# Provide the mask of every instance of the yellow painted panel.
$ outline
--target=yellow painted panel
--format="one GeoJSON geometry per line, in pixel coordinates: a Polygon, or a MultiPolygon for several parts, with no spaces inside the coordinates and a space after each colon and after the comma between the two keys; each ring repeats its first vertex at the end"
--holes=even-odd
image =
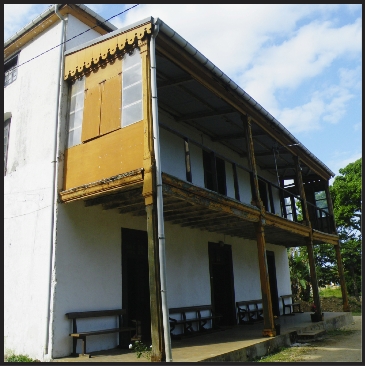
{"type": "Polygon", "coordinates": [[[89,88],[85,90],[85,95],[83,116],[82,131],[82,140],[83,142],[96,137],[99,135],[100,119],[100,111],[101,97],[100,86],[98,83],[95,87],[89,88]]]}
{"type": "Polygon", "coordinates": [[[86,76],[85,87],[86,89],[94,87],[94,86],[119,74],[122,72],[122,59],[120,58],[121,59],[117,59],[112,63],[108,63],[94,70],[89,74],[86,76]]]}
{"type": "Polygon", "coordinates": [[[121,127],[121,75],[117,75],[112,78],[107,80],[103,83],[101,109],[101,114],[100,135],[113,131],[121,127]]]}
{"type": "Polygon", "coordinates": [[[63,190],[66,190],[124,173],[143,167],[143,121],[139,122],[105,135],[84,144],[77,145],[67,150],[65,154],[65,164],[64,185],[63,190]]]}

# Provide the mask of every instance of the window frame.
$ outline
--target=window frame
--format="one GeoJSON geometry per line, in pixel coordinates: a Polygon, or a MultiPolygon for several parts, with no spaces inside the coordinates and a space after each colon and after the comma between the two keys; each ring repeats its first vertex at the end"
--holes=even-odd
{"type": "Polygon", "coordinates": [[[4,121],[4,176],[6,176],[7,170],[8,151],[9,147],[10,125],[11,127],[11,118],[12,117],[8,118],[4,121]],[[5,130],[6,129],[8,130],[5,130]]]}
{"type": "Polygon", "coordinates": [[[18,73],[18,69],[19,53],[12,57],[4,63],[4,87],[6,87],[14,82],[17,78],[18,73]]]}

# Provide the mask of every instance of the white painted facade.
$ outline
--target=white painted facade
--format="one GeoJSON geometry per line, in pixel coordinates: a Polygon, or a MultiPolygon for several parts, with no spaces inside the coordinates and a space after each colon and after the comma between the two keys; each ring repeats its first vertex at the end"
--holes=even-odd
{"type": "MultiPolygon", "coordinates": [[[[122,239],[121,228],[127,228],[146,231],[146,218],[129,215],[120,215],[117,210],[102,210],[100,206],[84,208],[83,201],[57,205],[53,213],[54,157],[56,139],[57,101],[59,83],[60,51],[56,49],[18,68],[17,80],[4,89],[4,113],[12,113],[7,166],[7,174],[4,178],[4,258],[4,346],[6,351],[22,354],[45,361],[55,358],[68,356],[72,350],[71,321],[65,317],[66,312],[122,308],[122,239]],[[52,236],[54,214],[56,219],[55,235],[52,236]]],[[[225,236],[165,223],[166,247],[166,270],[168,307],[211,304],[211,297],[208,250],[208,242],[217,242],[221,240],[232,246],[235,301],[261,298],[261,292],[256,242],[235,237],[225,236]]],[[[161,144],[162,170],[185,181],[185,160],[183,140],[160,128],[161,144]]],[[[19,54],[19,65],[58,43],[61,38],[61,23],[57,23],[25,46],[19,54]]],[[[178,125],[161,113],[160,121],[216,151],[220,154],[246,167],[248,162],[219,143],[214,143],[193,129],[178,125]]],[[[268,243],[266,249],[274,251],[278,282],[278,295],[291,293],[286,248],[268,243]]],[[[201,148],[190,145],[193,184],[204,188],[204,174],[201,148]]],[[[117,335],[105,335],[88,338],[88,352],[115,347],[117,343],[117,335]]],[[[65,86],[62,104],[60,134],[60,163],[56,170],[61,173],[63,169],[62,158],[67,128],[65,121],[67,88],[65,86]]],[[[248,173],[238,168],[241,202],[251,203],[251,192],[248,173]]],[[[69,15],[67,31],[67,40],[87,29],[86,25],[69,15]]],[[[98,328],[98,324],[115,326],[114,320],[102,319],[85,319],[80,325],[85,330],[98,328]]],[[[92,30],[66,44],[68,49],[99,36],[97,32],[92,30]]],[[[227,181],[227,196],[234,198],[233,172],[230,164],[226,163],[227,181]]],[[[62,182],[62,173],[58,174],[58,181],[62,182]]]]}
{"type": "MultiPolygon", "coordinates": [[[[120,215],[117,210],[104,210],[99,206],[85,208],[82,201],[60,205],[58,226],[57,243],[55,251],[56,263],[56,280],[54,297],[52,346],[54,358],[68,356],[72,348],[72,341],[68,335],[72,330],[70,321],[64,315],[71,311],[122,308],[122,301],[121,248],[123,244],[122,228],[146,231],[146,218],[126,214],[120,215]]],[[[235,295],[235,301],[247,300],[261,298],[261,292],[256,241],[210,233],[196,229],[183,228],[166,222],[165,226],[166,246],[166,271],[168,308],[210,304],[211,298],[208,247],[208,242],[217,242],[223,240],[232,247],[235,295]]],[[[288,258],[285,247],[267,244],[267,250],[275,251],[278,291],[279,295],[290,293],[288,258]]],[[[117,335],[105,335],[88,338],[88,351],[113,348],[117,345],[117,335]]],[[[98,329],[98,325],[115,327],[115,319],[86,319],[79,323],[84,331],[98,329]]],[[[81,352],[81,342],[79,342],[77,351],[81,352]]]]}
{"type": "MultiPolygon", "coordinates": [[[[241,157],[235,152],[222,144],[218,142],[214,142],[207,136],[192,127],[180,124],[176,122],[168,115],[160,110],[159,115],[160,123],[203,145],[225,158],[226,180],[227,196],[231,198],[235,198],[235,194],[232,161],[248,169],[249,167],[247,159],[241,157]]],[[[186,172],[184,142],[183,138],[161,127],[160,131],[162,171],[186,181],[186,172]]],[[[189,144],[191,163],[192,179],[192,183],[200,187],[205,188],[204,180],[203,157],[202,148],[192,142],[189,144]]],[[[239,189],[240,201],[247,204],[251,204],[251,190],[249,172],[237,166],[237,174],[239,189]]],[[[277,185],[277,177],[258,168],[258,175],[277,185]]],[[[273,199],[276,212],[278,212],[280,205],[279,191],[273,187],[273,199]]]]}
{"type": "MultiPolygon", "coordinates": [[[[18,56],[18,65],[26,63],[18,68],[17,79],[4,88],[4,120],[11,114],[11,120],[7,164],[7,173],[4,179],[4,351],[28,354],[32,358],[44,360],[51,358],[51,352],[45,355],[48,311],[48,301],[52,246],[52,226],[54,171],[54,155],[56,139],[57,99],[59,82],[60,52],[59,47],[29,62],[25,62],[45,51],[61,43],[62,24],[58,22],[24,46],[18,56]]],[[[79,34],[87,28],[84,24],[70,14],[68,18],[67,39],[79,34]]],[[[74,45],[86,42],[101,35],[93,30],[86,33],[70,42],[74,45]]],[[[62,120],[61,133],[66,131],[65,120],[62,120]]]]}

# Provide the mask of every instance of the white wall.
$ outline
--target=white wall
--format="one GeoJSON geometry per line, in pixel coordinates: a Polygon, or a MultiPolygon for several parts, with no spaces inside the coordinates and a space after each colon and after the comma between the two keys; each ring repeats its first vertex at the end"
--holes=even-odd
{"type": "MultiPolygon", "coordinates": [[[[59,212],[57,238],[55,253],[56,280],[53,298],[54,305],[52,345],[52,356],[55,358],[70,355],[72,348],[72,341],[68,334],[72,331],[71,321],[66,318],[65,314],[69,312],[107,309],[122,308],[121,237],[121,227],[146,231],[147,224],[145,218],[119,214],[117,210],[102,210],[101,206],[84,207],[83,201],[60,205],[59,212]]],[[[117,344],[117,335],[113,334],[87,338],[87,351],[114,348],[117,344]]],[[[80,329],[85,330],[99,329],[98,326],[112,328],[117,326],[115,317],[109,318],[80,320],[80,329]]],[[[78,352],[81,352],[81,341],[78,341],[78,352]]]]}
{"type": "MultiPolygon", "coordinates": [[[[102,210],[101,206],[84,207],[82,201],[60,205],[56,250],[56,271],[57,275],[55,280],[52,345],[52,356],[55,358],[68,356],[72,350],[71,329],[71,321],[64,316],[68,312],[93,310],[122,307],[121,227],[146,231],[146,218],[129,215],[120,215],[117,210],[102,210]]],[[[167,299],[169,308],[176,307],[211,304],[211,297],[208,246],[208,242],[216,242],[223,240],[232,247],[235,294],[236,301],[255,299],[261,298],[261,291],[256,242],[249,240],[193,229],[185,228],[165,222],[166,252],[167,299]]],[[[290,292],[288,262],[285,248],[268,244],[267,249],[275,252],[278,286],[279,295],[290,292]]],[[[116,347],[118,339],[114,334],[88,338],[88,352],[116,347]]],[[[99,326],[115,326],[115,319],[85,319],[81,325],[84,330],[95,329],[99,326]]],[[[81,341],[77,349],[80,351],[81,341]]]]}
{"type": "MultiPolygon", "coordinates": [[[[177,177],[186,181],[185,166],[184,147],[183,138],[160,127],[162,171],[177,177]]],[[[170,116],[163,111],[159,111],[159,122],[181,133],[185,136],[200,143],[216,152],[218,154],[247,168],[248,168],[248,163],[246,158],[242,158],[235,152],[220,143],[211,141],[211,139],[193,127],[176,123],[170,116]]],[[[190,141],[189,146],[191,163],[192,183],[198,186],[204,187],[204,174],[202,149],[190,141]]],[[[251,194],[250,177],[247,171],[237,166],[237,174],[240,198],[240,201],[250,205],[252,199],[251,194]]],[[[235,198],[233,171],[232,164],[225,160],[227,195],[228,197],[235,198]]],[[[270,181],[276,184],[276,177],[268,172],[258,168],[258,174],[270,181]]],[[[273,189],[273,197],[276,213],[280,213],[280,203],[278,190],[273,189]]],[[[269,206],[266,210],[270,210],[269,206]]]]}
{"type": "Polygon", "coordinates": [[[81,35],[71,40],[66,43],[66,51],[81,44],[89,41],[93,39],[101,36],[101,34],[96,31],[85,24],[73,16],[68,14],[68,21],[66,37],[67,40],[83,32],[86,32],[81,35]]]}
{"type": "MultiPolygon", "coordinates": [[[[56,103],[59,61],[59,51],[54,50],[19,67],[17,79],[4,89],[4,112],[12,112],[9,140],[7,174],[4,179],[4,334],[6,341],[5,348],[20,354],[27,354],[31,357],[42,359],[45,343],[49,270],[50,264],[52,202],[53,153],[55,136],[56,103]]],[[[60,39],[61,29],[59,25],[54,25],[42,36],[36,38],[20,52],[18,65],[50,48],[60,39]]]]}
{"type": "MultiPolygon", "coordinates": [[[[49,360],[50,354],[44,355],[46,339],[48,305],[50,257],[52,244],[51,239],[53,172],[54,151],[56,131],[57,105],[57,93],[59,82],[60,50],[57,48],[20,66],[16,80],[4,88],[4,114],[10,112],[12,116],[10,129],[7,168],[7,174],[4,178],[4,343],[5,351],[28,355],[41,360],[49,360]]],[[[57,22],[44,33],[34,38],[21,50],[18,60],[19,65],[27,61],[60,43],[61,37],[61,23],[57,22]]],[[[69,15],[68,39],[88,28],[75,18],[69,15]]],[[[94,31],[90,31],[68,43],[66,47],[74,46],[78,43],[87,41],[101,35],[94,31]]],[[[61,129],[65,138],[66,124],[64,120],[61,129]]]]}

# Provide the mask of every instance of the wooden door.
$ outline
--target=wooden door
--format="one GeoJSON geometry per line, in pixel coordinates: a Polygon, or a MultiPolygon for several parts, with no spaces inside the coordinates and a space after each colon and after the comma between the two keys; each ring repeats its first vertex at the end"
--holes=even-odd
{"type": "Polygon", "coordinates": [[[221,245],[217,243],[208,243],[210,275],[211,291],[211,300],[214,311],[223,316],[220,323],[222,325],[234,325],[236,321],[235,312],[234,282],[233,275],[232,251],[230,245],[226,244],[221,245]]]}
{"type": "Polygon", "coordinates": [[[274,251],[266,251],[267,263],[269,278],[270,291],[271,295],[272,307],[273,315],[276,316],[280,316],[278,295],[276,271],[274,251]]]}
{"type": "Polygon", "coordinates": [[[143,231],[122,228],[122,305],[127,311],[128,317],[127,322],[128,326],[136,326],[132,320],[139,320],[141,323],[141,331],[142,339],[148,340],[151,339],[150,293],[149,288],[148,253],[148,245],[147,232],[143,231]]]}

